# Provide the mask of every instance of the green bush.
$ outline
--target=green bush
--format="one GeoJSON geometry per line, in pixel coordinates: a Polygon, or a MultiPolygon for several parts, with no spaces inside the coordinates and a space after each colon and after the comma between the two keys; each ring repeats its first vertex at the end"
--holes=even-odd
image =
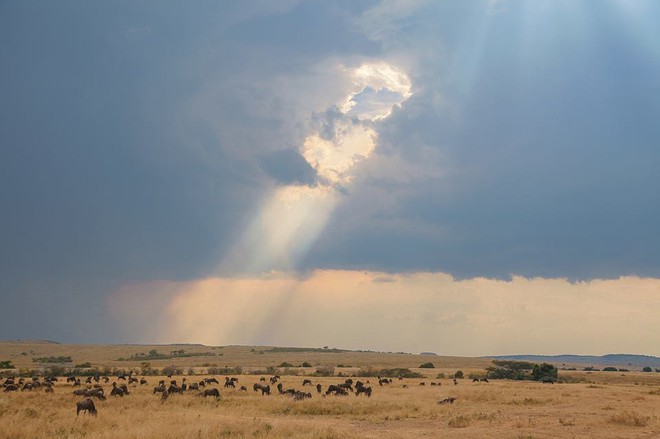
{"type": "Polygon", "coordinates": [[[603,367],[603,371],[616,372],[618,368],[609,366],[604,368],[603,367]]]}
{"type": "Polygon", "coordinates": [[[286,362],[283,362],[277,366],[283,368],[294,367],[294,365],[290,363],[286,362]]]}
{"type": "Polygon", "coordinates": [[[548,363],[542,363],[541,365],[535,364],[532,370],[532,376],[533,380],[537,381],[541,380],[550,379],[556,380],[558,375],[558,371],[556,367],[548,363]]]}
{"type": "Polygon", "coordinates": [[[454,373],[454,378],[459,378],[459,379],[464,377],[466,375],[464,375],[462,370],[457,370],[455,374],[454,373]]]}
{"type": "Polygon", "coordinates": [[[308,362],[303,362],[302,365],[302,367],[312,367],[312,364],[308,362]]]}
{"type": "Polygon", "coordinates": [[[14,367],[11,361],[7,360],[8,361],[0,361],[0,369],[13,369],[14,367]]]}
{"type": "Polygon", "coordinates": [[[645,367],[641,370],[644,372],[651,372],[654,370],[650,367],[645,367]]]}
{"type": "Polygon", "coordinates": [[[427,368],[431,369],[435,368],[434,364],[432,362],[428,362],[418,366],[421,368],[427,368]]]}

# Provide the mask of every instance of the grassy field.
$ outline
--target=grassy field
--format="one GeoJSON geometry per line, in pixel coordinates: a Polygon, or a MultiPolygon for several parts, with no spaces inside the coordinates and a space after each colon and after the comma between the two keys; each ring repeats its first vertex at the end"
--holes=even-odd
{"type": "MultiPolygon", "coordinates": [[[[406,367],[425,374],[426,378],[395,380],[391,385],[379,386],[375,379],[370,379],[374,392],[371,398],[353,395],[323,397],[310,387],[302,387],[303,376],[282,376],[283,386],[313,392],[313,398],[300,401],[281,395],[263,396],[252,391],[252,384],[259,382],[260,375],[237,375],[240,383],[250,389],[246,392],[220,387],[221,399],[199,397],[195,391],[172,396],[163,401],[151,391],[161,377],[147,376],[148,385],[132,385],[130,395],[95,402],[99,416],[75,415],[75,403],[83,398],[72,394],[73,387],[60,379],[51,395],[41,390],[0,393],[0,438],[222,438],[406,438],[429,437],[480,438],[660,438],[660,373],[559,372],[576,383],[544,384],[526,381],[493,380],[489,383],[461,380],[455,386],[450,378],[436,379],[438,373],[452,373],[459,368],[465,372],[484,373],[489,361],[482,359],[435,357],[398,354],[358,353],[258,353],[268,348],[223,347],[218,365],[260,369],[286,361],[295,364],[306,361],[316,365],[350,364],[351,368],[334,369],[345,372],[359,368],[406,367]],[[439,369],[421,369],[416,366],[431,360],[439,369]],[[454,404],[438,405],[438,401],[448,397],[457,398],[454,404]],[[430,386],[431,380],[442,385],[430,386]]],[[[149,346],[76,347],[54,344],[0,343],[0,360],[10,360],[20,367],[34,367],[31,357],[71,356],[75,363],[88,361],[97,366],[128,366],[125,361],[115,363],[116,359],[155,349],[161,352],[174,351],[179,347],[149,346]]],[[[187,357],[153,361],[190,367],[207,362],[208,358],[187,357]]],[[[306,377],[325,387],[344,381],[338,377],[306,377]]],[[[185,351],[207,352],[211,348],[203,346],[184,346],[185,351]]],[[[186,376],[189,383],[201,380],[203,375],[186,376]]],[[[293,368],[302,374],[310,368],[293,368]]],[[[180,383],[184,376],[172,376],[180,383]]],[[[107,394],[111,384],[104,384],[107,394]]]]}

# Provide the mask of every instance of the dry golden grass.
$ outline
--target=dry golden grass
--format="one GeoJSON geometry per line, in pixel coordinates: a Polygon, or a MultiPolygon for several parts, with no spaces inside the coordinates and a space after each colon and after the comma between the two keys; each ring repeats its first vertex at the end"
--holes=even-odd
{"type": "MultiPolygon", "coordinates": [[[[220,387],[220,400],[198,397],[195,392],[171,396],[164,402],[151,391],[161,377],[147,377],[149,386],[133,386],[131,395],[95,402],[98,412],[96,417],[75,414],[75,402],[82,398],[72,395],[72,385],[59,381],[52,395],[39,390],[0,394],[0,439],[65,438],[149,439],[184,438],[396,438],[441,437],[464,438],[660,438],[660,402],[658,374],[629,373],[625,378],[617,374],[572,372],[579,378],[589,378],[587,382],[571,384],[549,384],[493,380],[489,383],[474,383],[466,379],[455,385],[448,379],[432,379],[442,386],[429,386],[430,378],[397,380],[388,386],[378,386],[372,378],[373,396],[322,397],[309,387],[304,388],[314,394],[311,400],[296,401],[283,395],[262,396],[250,390],[260,376],[240,375],[238,385],[248,386],[248,393],[220,387]],[[438,401],[451,396],[458,398],[455,403],[439,405],[438,401]]],[[[354,363],[361,367],[407,367],[420,362],[417,357],[405,363],[397,357],[380,363],[354,363]]],[[[452,363],[446,370],[483,371],[472,364],[469,358],[462,366],[458,359],[451,359],[452,363]]],[[[284,388],[303,389],[301,376],[281,376],[284,388]]],[[[341,382],[342,378],[310,378],[324,386],[341,382]]],[[[68,355],[72,352],[48,352],[44,349],[43,355],[68,355]]],[[[226,364],[231,365],[233,361],[224,347],[226,364]]],[[[256,361],[248,366],[262,369],[266,366],[256,361]]],[[[202,376],[186,376],[189,382],[201,380],[202,376]]],[[[100,361],[95,357],[74,359],[78,361],[100,361]]],[[[434,377],[438,369],[421,370],[434,377]]],[[[298,362],[287,355],[281,361],[298,362]]],[[[149,347],[136,347],[137,351],[146,352],[149,347]]],[[[0,360],[8,357],[0,350],[0,360]]]]}

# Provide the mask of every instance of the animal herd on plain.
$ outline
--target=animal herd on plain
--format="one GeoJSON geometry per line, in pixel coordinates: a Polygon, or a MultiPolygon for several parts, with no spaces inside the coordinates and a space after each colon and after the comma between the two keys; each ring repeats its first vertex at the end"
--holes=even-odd
{"type": "MultiPolygon", "coordinates": [[[[131,386],[148,386],[148,380],[144,377],[139,379],[129,374],[114,377],[118,380],[112,382],[108,397],[101,383],[108,384],[112,378],[105,376],[88,376],[83,387],[80,377],[72,376],[66,377],[66,385],[71,385],[73,395],[85,398],[76,402],[76,417],[81,413],[96,416],[97,412],[93,399],[103,401],[110,397],[121,397],[131,395],[131,386]],[[125,381],[120,384],[116,381],[125,381]]],[[[159,394],[162,401],[166,401],[170,395],[192,393],[204,398],[209,397],[218,399],[221,397],[220,390],[213,385],[219,386],[220,382],[215,377],[207,377],[195,382],[189,382],[188,378],[183,377],[180,383],[168,375],[169,383],[164,379],[159,380],[158,385],[153,387],[153,395],[159,394]]],[[[320,397],[356,395],[370,398],[374,392],[368,379],[364,382],[348,378],[341,382],[329,385],[324,389],[321,383],[314,384],[311,379],[304,378],[301,387],[312,387],[320,397]]],[[[262,377],[252,387],[253,392],[260,392],[261,396],[269,396],[274,392],[279,395],[288,396],[294,400],[299,401],[312,398],[312,392],[291,388],[284,388],[279,375],[275,375],[268,378],[262,377]]],[[[4,392],[29,391],[43,388],[46,393],[53,393],[57,377],[47,376],[42,379],[38,377],[26,378],[9,377],[3,381],[4,392]]],[[[223,385],[225,389],[235,389],[239,382],[238,377],[226,377],[223,385]]],[[[392,384],[393,379],[378,376],[377,381],[380,387],[392,384]]],[[[456,400],[455,396],[438,401],[438,404],[451,404],[456,400]]],[[[474,378],[473,382],[489,382],[486,378],[474,378]]],[[[247,386],[240,386],[238,392],[248,392],[247,386]]],[[[431,386],[440,386],[442,383],[430,382],[431,386]]],[[[459,382],[454,378],[453,382],[456,386],[459,382]]],[[[425,381],[418,384],[424,387],[425,381]]],[[[404,383],[403,388],[409,387],[404,383]]]]}

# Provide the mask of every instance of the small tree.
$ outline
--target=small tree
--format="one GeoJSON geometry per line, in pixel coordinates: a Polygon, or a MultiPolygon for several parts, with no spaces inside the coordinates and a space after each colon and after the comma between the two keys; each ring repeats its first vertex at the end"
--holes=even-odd
{"type": "Polygon", "coordinates": [[[535,381],[538,381],[542,379],[557,379],[558,371],[556,367],[548,363],[542,363],[541,365],[535,364],[532,370],[532,376],[535,381]]]}
{"type": "Polygon", "coordinates": [[[460,370],[459,370],[454,374],[454,378],[459,379],[465,378],[464,377],[464,373],[460,370]]]}
{"type": "Polygon", "coordinates": [[[302,365],[302,367],[312,367],[311,363],[307,362],[303,362],[302,365]]]}
{"type": "Polygon", "coordinates": [[[428,368],[432,369],[435,368],[434,364],[432,362],[428,362],[418,366],[421,368],[428,368]]]}
{"type": "Polygon", "coordinates": [[[644,372],[651,372],[653,371],[652,368],[647,366],[648,367],[645,367],[641,370],[644,372]]]}

